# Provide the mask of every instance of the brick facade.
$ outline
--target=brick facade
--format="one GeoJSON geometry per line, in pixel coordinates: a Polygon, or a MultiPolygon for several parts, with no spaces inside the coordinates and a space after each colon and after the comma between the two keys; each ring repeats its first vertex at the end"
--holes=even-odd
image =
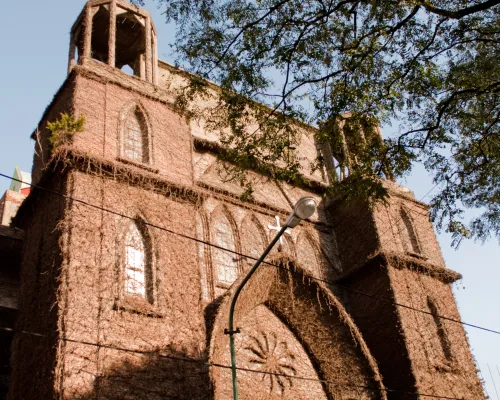
{"type": "MultiPolygon", "coordinates": [[[[32,181],[53,191],[33,190],[14,221],[26,234],[21,270],[19,330],[14,339],[10,399],[231,399],[227,322],[230,298],[238,281],[272,239],[278,216],[282,224],[295,201],[307,194],[318,199],[319,213],[293,230],[270,255],[276,266],[263,265],[244,291],[236,313],[238,366],[247,370],[238,372],[242,399],[356,399],[415,398],[416,393],[484,399],[462,325],[441,321],[435,314],[460,318],[449,285],[458,275],[446,269],[425,206],[416,202],[409,191],[388,182],[391,198],[388,204],[375,207],[323,198],[320,188],[326,183],[324,173],[308,171],[309,160],[314,160],[317,151],[312,134],[304,129],[298,149],[310,187],[298,188],[247,172],[256,179],[253,200],[241,201],[242,187],[221,177],[216,134],[205,129],[203,120],[188,120],[174,111],[175,89],[185,78],[184,73],[162,62],[131,77],[115,68],[115,54],[105,61],[90,59],[91,36],[100,33],[88,27],[92,14],[96,25],[109,12],[110,22],[124,14],[112,14],[117,6],[128,12],[129,18],[145,19],[146,38],[151,26],[148,14],[119,0],[89,2],[72,32],[72,46],[81,43],[80,59],[72,63],[67,79],[46,111],[34,136],[37,141],[32,181]],[[59,149],[50,149],[46,124],[63,112],[85,117],[85,128],[59,149]],[[139,230],[144,251],[135,265],[140,269],[145,296],[129,296],[125,291],[130,256],[125,242],[132,223],[139,230]],[[127,118],[137,112],[143,120],[141,141],[148,154],[140,163],[125,154],[127,118]],[[429,313],[423,314],[398,307],[394,303],[410,304],[429,313]],[[383,297],[386,301],[374,301],[372,296],[383,297]]],[[[156,49],[153,44],[145,59],[153,60],[156,49]]]]}
{"type": "Polygon", "coordinates": [[[27,195],[21,192],[16,192],[11,190],[7,190],[4,194],[0,200],[0,225],[9,226],[12,219],[16,214],[19,207],[22,203],[27,195]]]}

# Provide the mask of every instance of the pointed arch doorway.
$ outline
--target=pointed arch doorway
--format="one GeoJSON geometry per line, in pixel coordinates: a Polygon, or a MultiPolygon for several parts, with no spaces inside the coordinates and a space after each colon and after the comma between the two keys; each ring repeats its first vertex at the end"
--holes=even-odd
{"type": "MultiPolygon", "coordinates": [[[[235,312],[235,325],[241,331],[235,338],[238,373],[240,400],[281,399],[289,400],[296,399],[306,400],[321,399],[386,399],[377,366],[357,328],[341,304],[330,291],[319,283],[305,278],[302,269],[289,260],[278,268],[269,266],[259,269],[246,286],[238,301],[235,312]]],[[[213,364],[229,366],[229,341],[223,330],[227,327],[229,305],[238,279],[224,297],[216,313],[209,343],[209,361],[213,364]]],[[[232,398],[231,368],[211,367],[211,374],[215,400],[226,400],[232,398]]]]}

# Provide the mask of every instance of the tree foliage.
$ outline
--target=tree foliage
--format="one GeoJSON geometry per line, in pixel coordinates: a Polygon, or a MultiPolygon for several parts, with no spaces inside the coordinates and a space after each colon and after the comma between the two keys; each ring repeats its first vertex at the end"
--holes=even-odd
{"type": "MultiPolygon", "coordinates": [[[[297,172],[297,163],[289,157],[296,137],[289,121],[299,120],[318,128],[317,137],[319,142],[339,147],[337,126],[343,126],[346,142],[351,138],[351,158],[344,161],[351,176],[342,185],[332,181],[332,190],[358,194],[374,193],[380,177],[399,177],[408,173],[416,162],[423,162],[438,186],[432,201],[432,215],[438,227],[452,232],[457,241],[464,237],[488,238],[492,234],[500,238],[500,138],[499,130],[500,60],[498,43],[500,39],[499,0],[384,0],[177,0],[157,0],[165,9],[167,20],[175,21],[177,28],[175,47],[179,62],[190,71],[216,82],[225,89],[213,121],[228,129],[224,142],[240,153],[266,163],[285,162],[287,170],[297,172]],[[368,138],[378,124],[387,125],[392,123],[398,128],[382,140],[365,141],[361,147],[357,136],[347,132],[361,129],[368,138]],[[470,221],[462,220],[465,208],[477,209],[477,217],[470,221]],[[256,120],[258,127],[250,133],[244,125],[256,120]]],[[[336,153],[341,160],[347,153],[336,153]]]]}
{"type": "Polygon", "coordinates": [[[47,129],[50,130],[51,134],[49,137],[49,142],[53,150],[60,146],[71,141],[75,133],[84,131],[85,123],[85,117],[81,116],[76,118],[72,115],[65,113],[61,113],[58,119],[52,122],[47,122],[47,129]]]}

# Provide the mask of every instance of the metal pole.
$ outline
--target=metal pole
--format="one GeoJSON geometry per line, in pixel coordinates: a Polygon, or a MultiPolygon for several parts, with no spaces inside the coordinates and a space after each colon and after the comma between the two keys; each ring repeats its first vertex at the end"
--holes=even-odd
{"type": "Polygon", "coordinates": [[[231,303],[229,315],[229,329],[224,333],[229,334],[230,338],[231,367],[232,369],[233,397],[234,400],[238,400],[237,376],[235,351],[234,344],[234,334],[239,333],[239,329],[234,330],[233,321],[235,305],[238,298],[243,288],[246,284],[270,251],[289,226],[285,223],[284,225],[254,265],[250,270],[237,288],[231,303]]]}

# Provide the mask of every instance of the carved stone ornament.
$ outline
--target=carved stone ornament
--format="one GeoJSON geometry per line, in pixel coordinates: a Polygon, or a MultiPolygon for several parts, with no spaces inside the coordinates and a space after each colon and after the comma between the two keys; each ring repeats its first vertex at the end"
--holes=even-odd
{"type": "Polygon", "coordinates": [[[261,380],[265,385],[269,393],[275,394],[283,396],[286,390],[294,386],[292,377],[296,375],[297,371],[293,365],[295,361],[296,357],[289,349],[288,344],[284,341],[280,341],[275,333],[267,333],[261,332],[255,336],[249,336],[248,341],[244,347],[250,367],[255,370],[263,371],[261,380]]]}

